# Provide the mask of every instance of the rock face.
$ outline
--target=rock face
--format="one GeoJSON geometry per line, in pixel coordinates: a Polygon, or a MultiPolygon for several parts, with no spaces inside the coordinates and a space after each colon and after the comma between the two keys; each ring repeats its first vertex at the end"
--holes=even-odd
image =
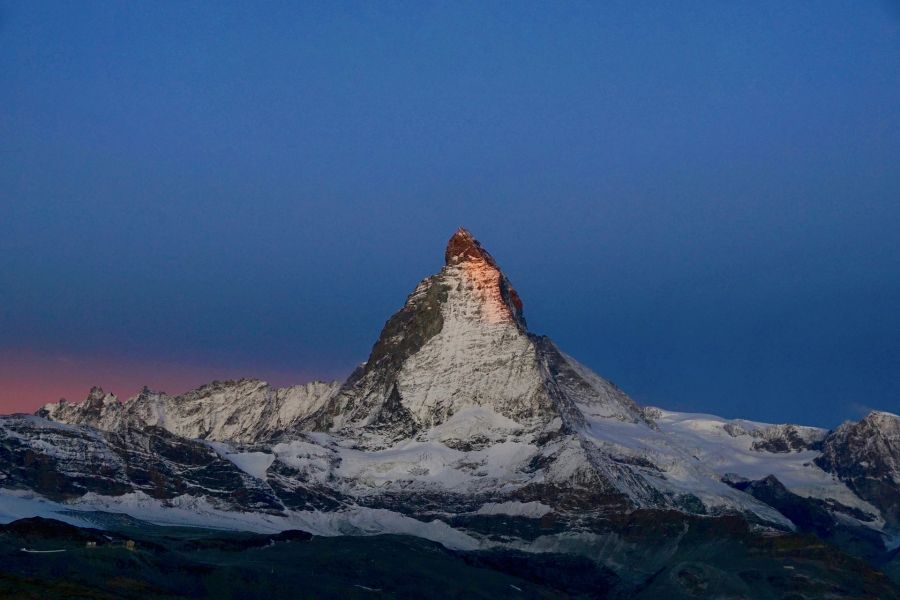
{"type": "Polygon", "coordinates": [[[340,388],[339,384],[316,382],[276,390],[264,382],[256,380],[241,380],[211,383],[181,396],[171,396],[145,388],[139,395],[120,403],[115,395],[107,394],[99,387],[93,388],[85,401],[79,405],[62,401],[45,405],[37,414],[52,420],[113,431],[150,426],[159,427],[184,438],[247,443],[261,441],[290,429],[321,407],[324,402],[340,388]]]}
{"type": "Polygon", "coordinates": [[[826,437],[822,445],[822,455],[816,459],[816,464],[827,471],[833,473],[861,497],[880,509],[888,523],[895,527],[900,527],[900,416],[884,412],[873,412],[857,423],[845,423],[826,437]]]}
{"type": "Polygon", "coordinates": [[[751,435],[760,438],[752,445],[755,450],[779,453],[799,452],[805,450],[818,450],[826,434],[818,428],[800,426],[788,424],[783,425],[777,425],[752,431],[751,435]]]}
{"type": "Polygon", "coordinates": [[[773,425],[639,407],[625,393],[563,352],[550,339],[527,331],[521,299],[493,257],[464,229],[450,237],[441,271],[421,281],[398,312],[387,321],[366,362],[342,384],[315,383],[277,390],[260,381],[216,382],[178,397],[147,390],[123,403],[96,387],[82,404],[49,404],[34,418],[0,417],[0,487],[28,489],[56,498],[103,497],[103,503],[137,491],[162,503],[210,502],[229,519],[250,519],[250,513],[267,513],[294,527],[328,524],[328,531],[411,531],[459,548],[505,546],[597,556],[622,544],[615,529],[631,518],[680,531],[712,518],[778,533],[800,528],[841,544],[900,532],[897,417],[880,412],[832,432],[794,425],[773,425]]]}
{"type": "Polygon", "coordinates": [[[102,496],[119,496],[140,492],[152,498],[165,501],[181,496],[204,497],[233,509],[265,511],[278,510],[282,506],[268,488],[219,455],[206,444],[176,436],[158,427],[130,428],[119,431],[100,431],[89,427],[65,425],[34,417],[13,416],[0,419],[0,481],[5,488],[29,489],[53,500],[71,500],[90,494],[102,496]]]}

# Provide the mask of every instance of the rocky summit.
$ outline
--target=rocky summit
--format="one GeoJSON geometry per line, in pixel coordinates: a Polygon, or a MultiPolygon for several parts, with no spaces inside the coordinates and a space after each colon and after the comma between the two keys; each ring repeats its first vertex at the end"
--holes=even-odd
{"type": "Polygon", "coordinates": [[[495,569],[527,564],[532,577],[541,557],[592,565],[603,575],[580,587],[568,579],[550,584],[593,597],[772,597],[809,590],[828,590],[828,597],[899,597],[888,576],[894,572],[900,531],[900,417],[881,412],[831,431],[791,424],[776,425],[638,406],[627,394],[562,351],[551,339],[528,332],[521,299],[497,262],[468,231],[459,228],[448,241],[441,271],[422,280],[384,327],[367,360],[345,382],[313,383],[278,390],[257,380],[215,382],[178,397],[147,389],[124,402],[96,387],[82,404],[50,403],[33,416],[0,417],[0,502],[81,524],[122,513],[153,522],[260,532],[302,530],[318,536],[400,534],[425,538],[495,569]],[[717,548],[729,548],[735,560],[726,562],[717,548]]]}

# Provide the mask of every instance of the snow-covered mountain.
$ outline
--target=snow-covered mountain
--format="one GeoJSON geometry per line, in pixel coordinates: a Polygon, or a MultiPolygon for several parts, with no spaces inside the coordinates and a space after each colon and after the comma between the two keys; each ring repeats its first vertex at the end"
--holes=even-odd
{"type": "Polygon", "coordinates": [[[361,533],[402,530],[464,548],[506,546],[539,551],[554,549],[594,556],[624,517],[679,519],[738,518],[753,528],[777,533],[814,525],[888,543],[900,530],[900,416],[879,412],[831,432],[797,425],[773,425],[639,407],[625,393],[560,350],[550,339],[527,332],[521,299],[492,256],[462,228],[451,237],[440,272],[423,280],[386,324],[367,361],[343,383],[315,383],[277,390],[260,381],[216,382],[179,397],[148,391],[123,402],[96,387],[84,402],[48,404],[34,417],[0,417],[0,487],[31,491],[69,505],[165,515],[183,522],[223,521],[250,528],[277,523],[329,523],[330,531],[361,533]]]}
{"type": "Polygon", "coordinates": [[[818,466],[834,474],[860,497],[880,507],[884,518],[891,528],[900,528],[900,419],[897,415],[877,411],[871,413],[858,423],[845,423],[827,436],[822,443],[822,454],[814,460],[818,466]]]}
{"type": "Polygon", "coordinates": [[[120,403],[115,395],[106,393],[99,387],[93,388],[86,399],[78,404],[70,404],[64,400],[46,405],[36,414],[52,420],[77,425],[85,425],[104,430],[117,430],[130,427],[158,426],[178,436],[192,439],[223,440],[238,442],[257,442],[280,431],[289,430],[322,406],[341,386],[336,382],[329,383],[315,382],[275,390],[266,383],[256,380],[214,382],[181,396],[171,396],[145,388],[139,395],[120,403]]]}

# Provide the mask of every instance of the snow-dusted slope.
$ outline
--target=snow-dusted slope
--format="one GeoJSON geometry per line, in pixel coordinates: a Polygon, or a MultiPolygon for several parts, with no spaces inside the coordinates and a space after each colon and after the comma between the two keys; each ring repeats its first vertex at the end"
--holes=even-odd
{"type": "Polygon", "coordinates": [[[99,388],[92,389],[87,399],[81,404],[70,404],[64,401],[48,404],[38,414],[53,420],[74,424],[82,424],[105,430],[114,430],[132,427],[159,426],[176,435],[192,439],[227,440],[242,442],[259,441],[288,430],[320,408],[340,387],[337,382],[328,383],[316,382],[276,390],[264,382],[256,380],[241,380],[211,383],[181,396],[173,396],[145,389],[138,395],[122,403],[112,394],[106,394],[99,388]]]}
{"type": "Polygon", "coordinates": [[[243,472],[230,461],[222,458],[206,444],[174,435],[159,427],[131,428],[115,431],[101,431],[90,427],[64,424],[33,416],[15,415],[0,418],[0,481],[5,488],[28,489],[55,500],[72,500],[88,494],[115,496],[139,491],[160,500],[167,500],[181,495],[202,496],[233,509],[265,511],[277,510],[282,506],[265,484],[243,472]]]}
{"type": "Polygon", "coordinates": [[[755,481],[773,475],[789,490],[803,497],[811,497],[831,501],[836,508],[844,507],[858,510],[867,525],[878,527],[885,525],[878,509],[857,496],[843,483],[817,465],[814,460],[822,453],[817,448],[828,432],[822,429],[789,425],[774,425],[743,420],[729,420],[709,415],[666,411],[659,409],[648,409],[658,423],[660,440],[651,443],[657,449],[643,448],[647,455],[656,462],[664,463],[665,448],[677,448],[679,452],[685,452],[706,470],[719,478],[739,477],[755,481]],[[789,444],[799,439],[805,440],[808,446],[791,448],[789,444]],[[784,451],[773,448],[790,448],[784,451]]]}

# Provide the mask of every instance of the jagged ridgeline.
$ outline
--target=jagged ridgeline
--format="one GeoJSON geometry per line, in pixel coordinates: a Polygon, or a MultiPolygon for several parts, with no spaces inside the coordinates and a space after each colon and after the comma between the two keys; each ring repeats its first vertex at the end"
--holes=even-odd
{"type": "Polygon", "coordinates": [[[606,592],[628,595],[659,589],[712,590],[743,597],[775,597],[799,585],[832,590],[836,597],[895,594],[876,568],[891,574],[900,527],[900,416],[880,412],[832,431],[790,424],[774,425],[639,406],[621,390],[563,352],[549,338],[528,332],[521,299],[497,262],[467,230],[460,229],[450,237],[441,271],[421,281],[385,325],[368,358],[345,382],[313,383],[278,390],[256,380],[216,382],[178,397],[147,390],[124,402],[96,387],[82,404],[50,403],[35,415],[0,418],[0,474],[5,502],[23,502],[23,493],[39,493],[43,512],[84,516],[97,509],[177,523],[259,531],[299,529],[319,535],[399,533],[424,537],[457,551],[477,553],[491,565],[504,564],[503,553],[564,555],[599,565],[606,592]],[[786,571],[776,557],[796,556],[824,541],[828,544],[786,571]],[[716,543],[745,553],[731,566],[716,553],[716,543]]]}

